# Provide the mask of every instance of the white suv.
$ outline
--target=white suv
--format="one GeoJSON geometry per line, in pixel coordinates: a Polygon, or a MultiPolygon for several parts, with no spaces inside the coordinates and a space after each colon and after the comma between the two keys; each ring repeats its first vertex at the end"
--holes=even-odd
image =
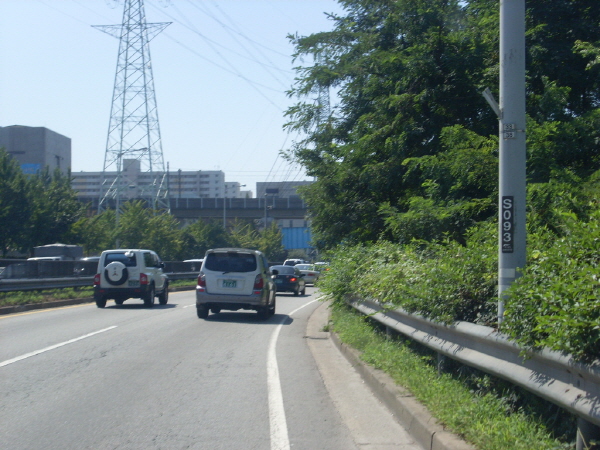
{"type": "Polygon", "coordinates": [[[168,303],[168,289],[169,281],[167,275],[163,272],[164,264],[154,251],[142,249],[115,249],[102,252],[98,265],[97,273],[94,278],[94,298],[99,308],[104,308],[108,299],[113,299],[117,305],[121,305],[128,298],[141,298],[146,306],[152,307],[157,296],[161,305],[168,303]]]}
{"type": "Polygon", "coordinates": [[[196,290],[196,304],[198,317],[204,319],[208,317],[209,312],[218,313],[223,309],[236,311],[240,309],[257,311],[261,319],[267,319],[275,313],[276,303],[276,287],[269,269],[268,263],[262,252],[255,250],[236,248],[218,248],[208,250],[201,267],[196,290]]]}

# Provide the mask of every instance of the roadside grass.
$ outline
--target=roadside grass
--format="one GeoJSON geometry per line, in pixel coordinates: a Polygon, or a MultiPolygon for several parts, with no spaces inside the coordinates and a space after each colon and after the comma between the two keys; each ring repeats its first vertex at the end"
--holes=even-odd
{"type": "Polygon", "coordinates": [[[462,437],[480,450],[495,450],[574,449],[576,424],[574,417],[563,410],[508,383],[446,359],[439,371],[437,354],[422,346],[400,336],[388,337],[378,324],[348,307],[334,305],[331,316],[332,327],[343,342],[360,351],[365,362],[387,373],[400,385],[407,389],[449,430],[462,437]]]}
{"type": "MultiPolygon", "coordinates": [[[[93,298],[93,287],[81,287],[79,288],[70,288],[52,289],[33,291],[15,291],[0,293],[0,307],[7,306],[12,306],[44,303],[53,301],[70,299],[93,298]]],[[[196,284],[196,280],[174,280],[170,282],[170,289],[176,288],[187,287],[193,288],[196,284]]]]}

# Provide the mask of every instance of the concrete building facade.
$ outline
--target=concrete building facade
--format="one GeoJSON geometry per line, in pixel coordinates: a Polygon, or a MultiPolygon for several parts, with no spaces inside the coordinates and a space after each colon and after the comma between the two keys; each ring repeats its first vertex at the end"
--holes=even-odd
{"type": "MultiPolygon", "coordinates": [[[[167,183],[169,190],[169,197],[173,199],[198,198],[244,198],[248,193],[240,190],[240,183],[234,182],[225,182],[225,174],[221,171],[188,171],[179,170],[168,172],[163,182],[167,183]]],[[[152,183],[157,174],[151,174],[147,172],[141,172],[140,161],[133,159],[124,159],[120,182],[121,199],[125,200],[144,197],[144,193],[148,191],[147,187],[152,183]]],[[[117,172],[82,172],[72,173],[72,187],[78,194],[78,198],[83,200],[92,198],[96,199],[114,183],[117,177],[117,172]],[[104,190],[101,189],[104,182],[104,190]]]]}
{"type": "Polygon", "coordinates": [[[0,127],[0,144],[12,157],[18,161],[24,173],[31,174],[37,173],[47,166],[51,172],[58,168],[65,176],[71,168],[71,139],[44,127],[33,127],[17,125],[0,127]]]}
{"type": "Polygon", "coordinates": [[[312,184],[312,181],[288,181],[284,182],[257,182],[256,185],[257,193],[256,197],[261,198],[265,196],[279,198],[287,198],[300,196],[297,192],[298,187],[312,184]]]}

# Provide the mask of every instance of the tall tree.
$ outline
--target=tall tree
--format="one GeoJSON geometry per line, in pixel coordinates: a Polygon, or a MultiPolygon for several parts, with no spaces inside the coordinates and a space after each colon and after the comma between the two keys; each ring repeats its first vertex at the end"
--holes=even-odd
{"type": "MultiPolygon", "coordinates": [[[[397,239],[402,226],[419,234],[434,219],[433,236],[448,233],[459,239],[465,228],[477,220],[493,217],[497,155],[494,146],[498,132],[497,119],[480,94],[486,86],[497,94],[499,66],[499,6],[496,0],[339,0],[346,15],[330,16],[335,24],[333,31],[304,36],[292,36],[298,60],[312,58],[316,63],[298,68],[297,81],[289,93],[300,101],[287,111],[289,129],[306,133],[288,152],[288,157],[301,163],[317,181],[302,191],[311,210],[314,239],[320,247],[330,247],[340,243],[366,242],[381,239],[397,239]],[[339,98],[327,122],[319,118],[319,105],[309,100],[325,87],[329,87],[339,98]],[[444,208],[452,210],[449,217],[444,208]]],[[[587,177],[600,167],[598,120],[599,92],[597,25],[600,21],[600,11],[595,0],[527,0],[527,80],[529,180],[546,181],[565,170],[587,177]]],[[[402,233],[403,238],[418,236],[402,233]]]]}
{"type": "Polygon", "coordinates": [[[28,243],[30,249],[38,245],[45,245],[59,242],[63,242],[69,238],[72,225],[78,221],[84,214],[84,206],[77,200],[75,191],[71,187],[71,174],[63,175],[58,168],[51,174],[47,166],[38,174],[27,177],[27,191],[32,210],[31,218],[28,224],[28,243]]]}
{"type": "Polygon", "coordinates": [[[225,247],[231,245],[229,237],[226,231],[221,224],[215,221],[207,222],[199,220],[184,228],[184,234],[191,238],[188,242],[189,248],[185,248],[186,254],[188,259],[197,258],[202,258],[208,249],[212,248],[225,247]]]}
{"type": "Polygon", "coordinates": [[[17,162],[2,148],[0,148],[0,244],[3,257],[10,250],[15,250],[27,248],[26,241],[27,234],[26,231],[31,214],[31,206],[27,196],[26,181],[24,176],[17,162]]]}
{"type": "Polygon", "coordinates": [[[72,241],[81,244],[84,248],[86,255],[98,255],[104,250],[115,247],[116,226],[115,211],[110,209],[99,214],[81,218],[71,227],[71,233],[73,237],[72,241]]]}
{"type": "Polygon", "coordinates": [[[332,17],[337,27],[331,32],[293,38],[298,58],[327,51],[317,64],[299,69],[300,78],[290,94],[301,98],[325,85],[337,90],[339,102],[328,122],[311,129],[314,105],[302,102],[288,110],[289,128],[307,131],[306,139],[296,144],[290,155],[305,166],[309,175],[317,176],[316,184],[305,190],[307,201],[313,213],[312,222],[316,238],[326,246],[334,245],[343,240],[347,242],[377,240],[385,231],[385,223],[379,209],[383,203],[405,210],[412,195],[421,193],[420,179],[406,179],[406,159],[439,153],[442,128],[459,123],[471,129],[484,130],[494,123],[473,80],[482,77],[484,51],[478,51],[481,45],[477,36],[468,33],[463,12],[457,0],[374,1],[346,0],[340,2],[347,12],[346,17],[332,17]]]}

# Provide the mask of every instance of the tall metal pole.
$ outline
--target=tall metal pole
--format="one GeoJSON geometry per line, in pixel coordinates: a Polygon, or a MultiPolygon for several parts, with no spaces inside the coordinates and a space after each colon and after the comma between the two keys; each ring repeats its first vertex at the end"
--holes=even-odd
{"type": "Polygon", "coordinates": [[[519,269],[524,268],[526,261],[526,153],[525,72],[525,0],[500,0],[500,138],[499,161],[499,210],[498,323],[503,322],[505,291],[519,275],[519,269]]]}

